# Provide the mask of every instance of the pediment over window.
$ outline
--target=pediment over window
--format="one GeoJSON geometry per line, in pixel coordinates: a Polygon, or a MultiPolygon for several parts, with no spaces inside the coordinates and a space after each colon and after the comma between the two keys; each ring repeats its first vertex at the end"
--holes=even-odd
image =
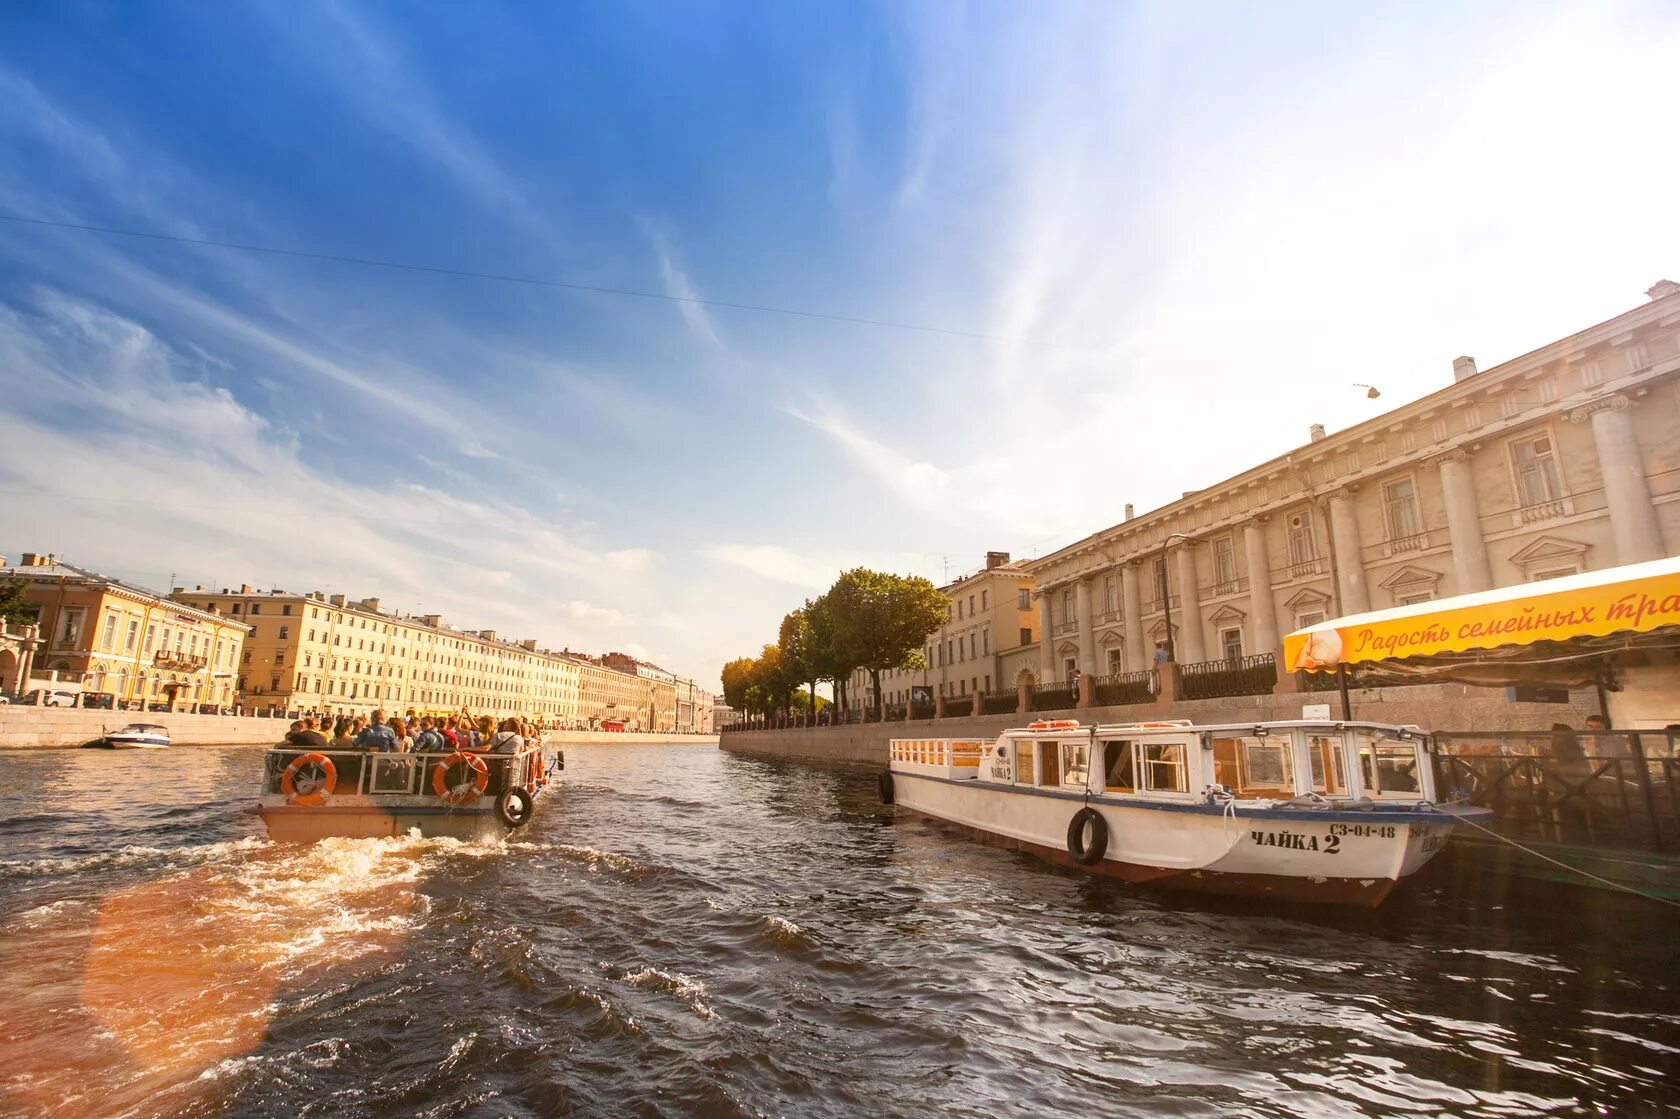
{"type": "MultiPolygon", "coordinates": [[[[1164,619],[1157,619],[1147,630],[1148,635],[1154,640],[1165,640],[1167,631],[1164,619]]],[[[1184,631],[1181,623],[1175,622],[1173,629],[1176,634],[1180,634],[1184,631]]]]}
{"type": "Polygon", "coordinates": [[[1326,591],[1313,587],[1307,587],[1299,590],[1284,602],[1284,606],[1293,613],[1317,610],[1327,607],[1330,601],[1330,596],[1326,591]]]}
{"type": "Polygon", "coordinates": [[[1079,650],[1076,643],[1069,641],[1061,644],[1058,648],[1057,652],[1064,656],[1077,656],[1079,650]]]}
{"type": "Polygon", "coordinates": [[[1555,536],[1540,536],[1509,556],[1512,562],[1525,567],[1558,562],[1573,562],[1584,568],[1588,545],[1555,536]]]}
{"type": "Polygon", "coordinates": [[[1242,622],[1246,616],[1245,612],[1228,603],[1220,607],[1209,616],[1209,620],[1215,624],[1228,625],[1242,622]]]}
{"type": "Polygon", "coordinates": [[[1111,630],[1102,634],[1098,640],[1098,645],[1104,647],[1116,647],[1123,644],[1123,638],[1120,633],[1111,630]]]}
{"type": "Polygon", "coordinates": [[[1443,576],[1442,573],[1406,563],[1382,580],[1379,585],[1386,589],[1394,590],[1404,587],[1415,587],[1420,590],[1426,588],[1433,590],[1443,576]]]}

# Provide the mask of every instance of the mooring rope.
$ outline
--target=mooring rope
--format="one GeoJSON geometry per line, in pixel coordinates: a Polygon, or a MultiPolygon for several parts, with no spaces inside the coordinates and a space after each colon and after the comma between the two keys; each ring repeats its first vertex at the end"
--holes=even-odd
{"type": "Polygon", "coordinates": [[[1680,902],[1643,891],[1620,882],[1597,875],[1542,853],[1473,820],[1457,817],[1456,822],[1470,825],[1519,850],[1582,877],[1672,908],[1680,909],[1680,902]]]}

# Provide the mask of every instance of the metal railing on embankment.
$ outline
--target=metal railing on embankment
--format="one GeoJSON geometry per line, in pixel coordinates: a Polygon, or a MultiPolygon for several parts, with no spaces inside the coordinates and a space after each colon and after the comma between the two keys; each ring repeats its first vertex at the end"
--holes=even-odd
{"type": "Polygon", "coordinates": [[[1159,689],[1157,672],[1152,669],[1134,672],[1113,674],[1092,678],[1093,704],[1098,707],[1121,706],[1151,703],[1159,689]]]}
{"type": "Polygon", "coordinates": [[[969,695],[945,697],[943,705],[943,717],[965,717],[974,714],[973,706],[973,697],[969,695]]]}
{"type": "Polygon", "coordinates": [[[1019,696],[1016,690],[980,693],[980,714],[1012,714],[1018,712],[1019,696]]]}
{"type": "Polygon", "coordinates": [[[1077,702],[1076,690],[1066,682],[1054,682],[1034,686],[1031,695],[1031,711],[1045,711],[1066,710],[1074,708],[1077,702]]]}
{"type": "Polygon", "coordinates": [[[1270,694],[1278,683],[1273,653],[1266,653],[1252,656],[1180,665],[1182,696],[1186,699],[1203,699],[1270,694]]]}
{"type": "Polygon", "coordinates": [[[1561,729],[1553,731],[1437,732],[1435,758],[1437,795],[1442,801],[1463,800],[1496,812],[1495,831],[1513,839],[1657,852],[1680,851],[1680,762],[1675,755],[1680,732],[1576,731],[1561,729]]]}

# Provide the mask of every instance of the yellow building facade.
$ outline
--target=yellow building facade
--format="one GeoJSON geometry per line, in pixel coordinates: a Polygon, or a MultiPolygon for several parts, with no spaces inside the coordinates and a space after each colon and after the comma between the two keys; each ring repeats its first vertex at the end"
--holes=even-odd
{"type": "Polygon", "coordinates": [[[44,555],[24,552],[18,565],[0,566],[0,580],[25,583],[27,603],[37,611],[39,633],[33,658],[34,676],[79,680],[85,692],[110,694],[118,705],[139,709],[158,707],[180,710],[232,708],[238,701],[236,680],[248,630],[241,620],[216,610],[177,602],[142,588],[44,555]]]}
{"type": "Polygon", "coordinates": [[[477,715],[529,717],[559,727],[587,727],[599,694],[619,689],[630,702],[639,702],[642,691],[636,677],[600,669],[578,655],[539,648],[535,640],[511,641],[490,630],[471,631],[449,627],[439,615],[409,615],[384,611],[377,598],[349,601],[343,595],[299,594],[242,587],[236,590],[175,589],[171,599],[245,622],[251,629],[236,673],[239,690],[247,706],[336,715],[386,712],[453,713],[465,709],[477,715]]]}

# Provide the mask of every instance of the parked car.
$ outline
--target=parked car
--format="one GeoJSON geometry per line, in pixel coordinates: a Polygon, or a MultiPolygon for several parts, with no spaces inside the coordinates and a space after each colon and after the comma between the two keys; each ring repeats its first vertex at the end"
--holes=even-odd
{"type": "Polygon", "coordinates": [[[22,702],[33,705],[61,707],[76,707],[78,698],[78,692],[52,688],[36,688],[25,694],[22,702]]]}
{"type": "Polygon", "coordinates": [[[116,708],[116,697],[113,693],[95,692],[88,692],[81,695],[81,707],[111,710],[116,708]]]}

